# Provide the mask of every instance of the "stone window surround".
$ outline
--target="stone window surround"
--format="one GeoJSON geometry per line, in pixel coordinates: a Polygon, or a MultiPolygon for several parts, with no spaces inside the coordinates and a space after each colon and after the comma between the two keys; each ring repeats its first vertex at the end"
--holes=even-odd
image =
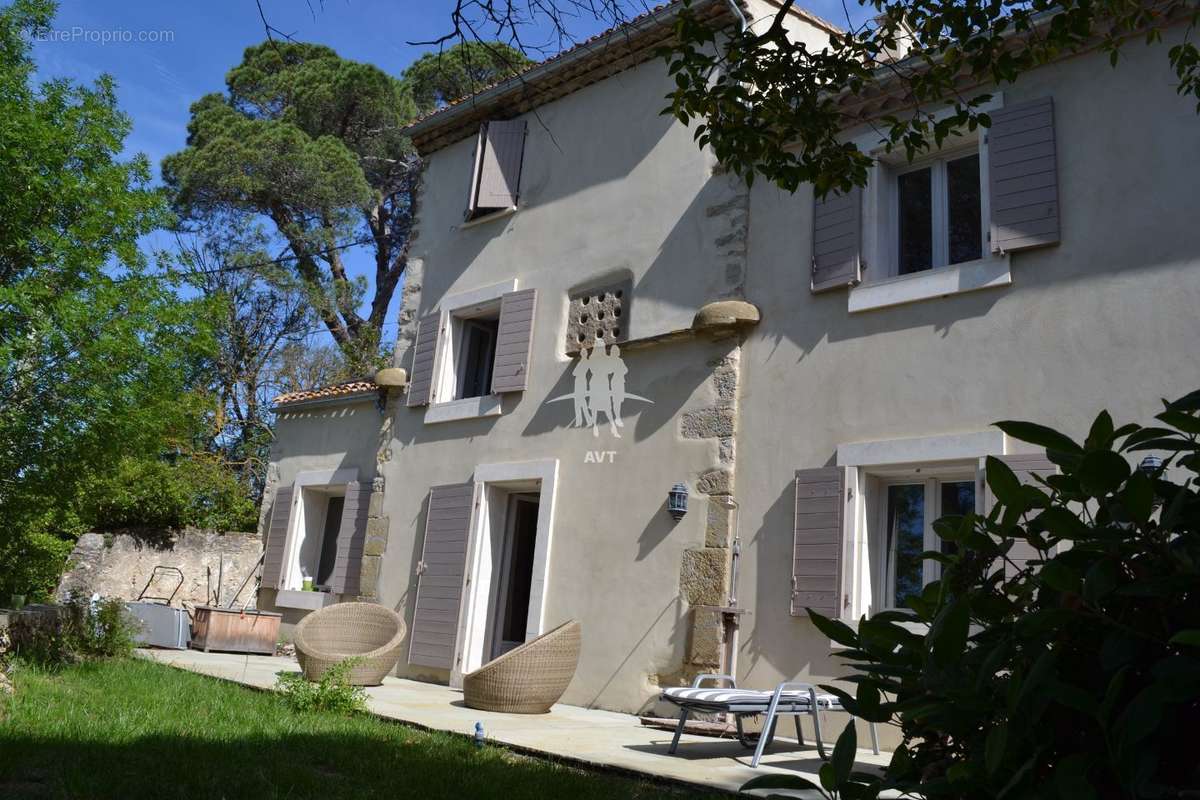
{"type": "MultiPolygon", "coordinates": [[[[868,523],[867,488],[872,479],[894,476],[919,467],[933,474],[947,464],[981,463],[986,455],[1010,455],[1009,440],[1000,430],[980,431],[838,444],[836,465],[847,468],[846,486],[854,505],[843,521],[842,594],[850,600],[840,620],[856,629],[858,619],[866,613],[871,603],[873,560],[871,556],[871,530],[876,526],[868,523]]],[[[843,649],[842,645],[830,640],[831,650],[843,649]]]]}
{"type": "MultiPolygon", "coordinates": [[[[869,131],[852,138],[858,148],[876,159],[863,192],[862,246],[864,266],[864,282],[848,291],[848,313],[856,313],[957,294],[1012,285],[1010,258],[1007,254],[991,254],[986,235],[984,239],[984,253],[980,259],[931,269],[907,275],[895,275],[893,266],[896,262],[894,219],[895,170],[898,166],[915,167],[929,158],[917,159],[909,166],[902,152],[886,153],[880,145],[878,133],[869,131]]],[[[990,216],[990,199],[987,179],[988,165],[987,129],[980,127],[977,132],[981,179],[982,217],[985,227],[990,216]]],[[[976,108],[983,113],[1004,108],[1003,92],[994,92],[991,99],[976,108]]],[[[935,118],[947,117],[953,110],[946,108],[934,113],[935,118]]]]}
{"type": "Polygon", "coordinates": [[[546,621],[545,596],[548,582],[559,462],[556,458],[530,461],[483,464],[476,466],[473,477],[475,488],[475,509],[472,516],[466,559],[468,580],[462,597],[455,646],[455,657],[450,678],[450,687],[461,687],[463,675],[485,664],[483,646],[489,621],[487,612],[490,592],[490,575],[483,576],[484,554],[483,542],[490,541],[490,516],[492,512],[488,488],[508,489],[515,484],[536,484],[539,497],[538,518],[526,635],[526,641],[544,632],[546,621]]]}
{"type": "MultiPolygon", "coordinates": [[[[294,480],[295,490],[290,511],[284,552],[283,569],[281,575],[281,584],[287,587],[292,578],[296,560],[299,556],[297,549],[299,545],[296,534],[303,522],[303,488],[341,486],[358,481],[358,470],[354,468],[340,468],[342,469],[306,471],[298,473],[294,480]]],[[[310,608],[309,598],[302,598],[307,602],[297,606],[289,606],[286,601],[295,590],[283,589],[278,594],[283,597],[284,602],[276,601],[276,605],[287,607],[310,608]]]]}
{"type": "MultiPolygon", "coordinates": [[[[457,373],[457,312],[477,307],[499,303],[504,294],[518,290],[518,279],[512,279],[468,291],[447,295],[443,300],[439,318],[439,332],[434,359],[434,384],[436,397],[453,397],[457,373]]],[[[457,399],[430,403],[426,408],[424,421],[426,425],[459,420],[499,416],[502,412],[502,397],[496,393],[479,397],[457,399]]]]}

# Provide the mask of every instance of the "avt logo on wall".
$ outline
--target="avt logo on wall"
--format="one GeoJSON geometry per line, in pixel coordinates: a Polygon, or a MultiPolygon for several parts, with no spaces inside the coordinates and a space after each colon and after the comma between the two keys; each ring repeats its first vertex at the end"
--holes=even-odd
{"type": "MultiPolygon", "coordinates": [[[[594,437],[599,437],[603,427],[614,437],[621,438],[620,429],[624,427],[622,408],[627,401],[654,402],[648,399],[626,391],[626,379],[628,369],[621,357],[619,345],[607,345],[602,341],[597,341],[591,350],[581,349],[578,362],[572,372],[574,379],[574,388],[572,393],[553,398],[547,402],[573,401],[574,416],[571,427],[590,427],[594,437]]],[[[606,460],[612,461],[612,452],[606,451],[607,459],[589,459],[595,462],[606,460]]]]}

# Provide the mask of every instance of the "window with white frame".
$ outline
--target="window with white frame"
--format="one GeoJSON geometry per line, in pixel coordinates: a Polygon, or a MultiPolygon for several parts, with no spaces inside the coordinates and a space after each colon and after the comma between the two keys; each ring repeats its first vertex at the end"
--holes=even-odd
{"type": "Polygon", "coordinates": [[[868,545],[876,557],[870,558],[873,610],[904,608],[909,597],[920,594],[925,585],[940,578],[940,565],[937,561],[922,559],[922,553],[928,551],[952,552],[953,545],[940,538],[933,530],[933,522],[946,515],[962,515],[976,510],[978,484],[975,465],[965,465],[960,468],[919,468],[880,475],[868,475],[867,490],[868,545]]]}
{"type": "Polygon", "coordinates": [[[987,234],[986,185],[978,144],[960,144],[956,147],[945,148],[934,157],[903,164],[882,162],[878,172],[882,181],[880,201],[884,211],[879,232],[884,277],[906,275],[946,266],[979,260],[984,257],[987,234]]]}

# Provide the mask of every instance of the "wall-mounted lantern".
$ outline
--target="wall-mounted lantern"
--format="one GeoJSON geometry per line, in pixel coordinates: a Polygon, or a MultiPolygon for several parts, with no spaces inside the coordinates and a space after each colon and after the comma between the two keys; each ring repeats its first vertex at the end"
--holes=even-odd
{"type": "Polygon", "coordinates": [[[685,484],[681,483],[677,483],[670,490],[668,496],[667,508],[672,517],[677,521],[681,519],[686,513],[688,508],[688,490],[685,484]]]}

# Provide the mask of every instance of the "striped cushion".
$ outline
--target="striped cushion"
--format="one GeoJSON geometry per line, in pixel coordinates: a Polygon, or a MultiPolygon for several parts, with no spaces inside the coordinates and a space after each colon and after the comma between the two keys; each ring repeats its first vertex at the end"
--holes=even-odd
{"type": "MultiPolygon", "coordinates": [[[[760,691],[725,688],[705,688],[677,687],[663,690],[661,698],[680,706],[704,706],[714,708],[733,706],[761,706],[765,709],[773,698],[774,691],[760,691]]],[[[810,696],[807,690],[794,689],[784,691],[781,697],[780,706],[807,708],[810,704],[810,696]]],[[[840,701],[835,695],[817,693],[817,707],[824,709],[841,710],[840,701]]]]}

